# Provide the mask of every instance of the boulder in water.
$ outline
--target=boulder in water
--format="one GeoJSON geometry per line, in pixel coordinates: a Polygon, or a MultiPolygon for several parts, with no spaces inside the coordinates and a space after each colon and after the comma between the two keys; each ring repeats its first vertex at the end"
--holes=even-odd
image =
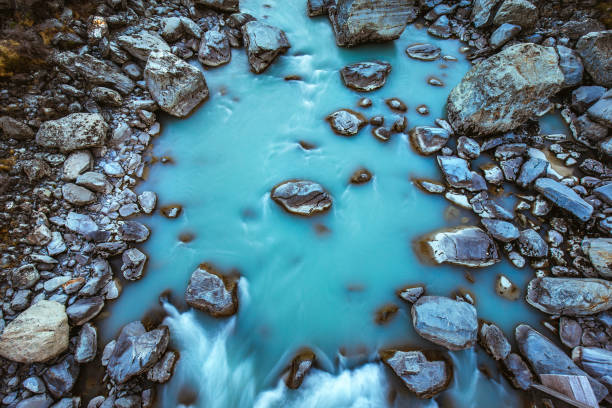
{"type": "Polygon", "coordinates": [[[332,199],[330,195],[320,184],[306,180],[288,180],[274,187],[271,192],[271,198],[288,212],[296,215],[305,216],[310,216],[327,211],[332,207],[332,199]]]}
{"type": "Polygon", "coordinates": [[[225,317],[230,316],[236,313],[238,309],[238,297],[237,293],[238,289],[237,278],[223,275],[215,269],[212,265],[204,263],[200,265],[192,274],[187,288],[185,294],[185,300],[191,306],[197,309],[205,312],[215,317],[225,317]]]}
{"type": "Polygon", "coordinates": [[[526,300],[532,306],[548,314],[572,316],[586,316],[596,314],[612,308],[612,282],[602,279],[584,278],[541,277],[531,280],[528,285],[526,300]]]}
{"type": "Polygon", "coordinates": [[[283,54],[291,47],[284,31],[277,28],[258,21],[250,21],[242,26],[243,37],[249,63],[253,72],[259,74],[265,71],[274,61],[279,55],[283,54]]]}
{"type": "Polygon", "coordinates": [[[308,349],[304,349],[297,354],[293,359],[291,365],[290,370],[285,380],[287,387],[291,389],[296,389],[300,387],[309,370],[311,369],[314,364],[316,356],[312,350],[308,349]]]}
{"type": "Polygon", "coordinates": [[[406,387],[420,398],[430,398],[447,388],[450,382],[452,375],[452,368],[445,360],[435,360],[431,361],[420,351],[383,350],[380,354],[383,361],[402,381],[406,387]]]}
{"type": "Polygon", "coordinates": [[[361,113],[353,111],[349,109],[342,109],[328,115],[326,119],[329,123],[332,129],[336,134],[344,136],[353,136],[357,134],[361,128],[367,124],[367,120],[361,113]]]}
{"type": "Polygon", "coordinates": [[[345,85],[358,91],[369,92],[381,88],[385,83],[387,77],[391,70],[391,66],[389,63],[382,61],[373,61],[369,62],[361,62],[345,66],[340,72],[345,85]]]}

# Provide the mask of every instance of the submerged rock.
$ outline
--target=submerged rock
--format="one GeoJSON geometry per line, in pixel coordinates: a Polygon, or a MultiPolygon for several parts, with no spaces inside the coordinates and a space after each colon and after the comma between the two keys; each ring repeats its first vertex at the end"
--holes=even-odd
{"type": "Polygon", "coordinates": [[[271,198],[287,211],[293,214],[304,216],[310,216],[327,211],[332,207],[332,199],[328,192],[319,184],[311,181],[303,180],[288,180],[274,187],[271,192],[271,198]]]}
{"type": "Polygon", "coordinates": [[[581,37],[576,44],[576,49],[581,56],[586,70],[593,79],[596,84],[608,87],[612,87],[612,58],[609,57],[612,55],[612,30],[608,30],[589,33],[581,37]]]}
{"type": "Polygon", "coordinates": [[[612,283],[603,279],[577,278],[544,277],[530,280],[527,290],[526,301],[534,307],[549,314],[572,316],[586,316],[609,310],[612,306],[612,283]]]}
{"type": "Polygon", "coordinates": [[[342,109],[328,115],[325,119],[329,122],[332,129],[335,133],[344,136],[353,136],[357,134],[361,128],[367,124],[367,120],[361,113],[353,111],[349,109],[342,109]]]}
{"type": "Polygon", "coordinates": [[[191,306],[197,309],[205,312],[215,317],[223,317],[230,316],[236,313],[238,308],[237,281],[234,277],[225,276],[218,272],[210,264],[201,264],[192,274],[187,288],[185,294],[185,301],[191,306]]]}
{"type": "Polygon", "coordinates": [[[334,6],[329,8],[330,20],[335,33],[337,46],[351,47],[362,43],[388,41],[398,39],[408,23],[416,18],[418,11],[416,7],[411,6],[409,2],[401,0],[337,0],[334,6]]]}
{"type": "Polygon", "coordinates": [[[231,58],[231,50],[229,40],[226,35],[216,30],[210,30],[205,33],[200,45],[198,53],[198,59],[204,66],[215,67],[228,63],[231,58]]]}
{"type": "Polygon", "coordinates": [[[439,360],[429,361],[422,352],[418,351],[385,350],[380,353],[382,361],[401,379],[405,386],[419,398],[430,398],[447,388],[450,382],[452,372],[452,368],[445,360],[439,360]]]}
{"type": "Polygon", "coordinates": [[[536,374],[583,375],[587,377],[596,397],[600,401],[608,395],[608,391],[605,386],[582,370],[560,349],[547,338],[529,326],[521,323],[515,330],[515,336],[521,353],[529,362],[536,374]]]}
{"type": "Polygon", "coordinates": [[[421,296],[413,305],[411,309],[412,320],[415,329],[420,336],[434,343],[445,347],[451,350],[462,350],[473,346],[476,341],[478,328],[476,309],[469,303],[438,296],[421,296]]]}
{"type": "Polygon", "coordinates": [[[564,77],[558,65],[559,59],[554,49],[530,43],[512,45],[473,67],[450,93],[447,107],[449,119],[456,130],[484,135],[511,130],[534,116],[545,112],[549,105],[549,98],[560,90],[564,77]]]}
{"type": "Polygon", "coordinates": [[[308,349],[304,349],[293,358],[290,368],[290,370],[285,380],[287,387],[291,389],[296,389],[300,387],[304,379],[314,364],[316,356],[312,350],[308,349]]]}
{"type": "Polygon", "coordinates": [[[250,21],[242,26],[242,31],[246,50],[250,66],[252,71],[257,74],[264,72],[274,61],[279,55],[283,54],[290,48],[290,44],[284,32],[277,28],[258,21],[250,21]]]}
{"type": "Polygon", "coordinates": [[[42,124],[36,135],[36,143],[41,146],[48,148],[56,148],[65,153],[76,150],[94,147],[99,147],[103,145],[108,131],[108,126],[104,119],[100,114],[81,113],[74,113],[60,119],[47,121],[42,124]]]}
{"type": "Polygon", "coordinates": [[[391,70],[391,66],[389,63],[382,61],[373,61],[371,62],[364,62],[348,65],[341,69],[340,73],[346,86],[355,90],[369,92],[380,88],[385,85],[386,79],[391,70]]]}
{"type": "Polygon", "coordinates": [[[409,131],[410,140],[412,145],[420,154],[427,155],[435,153],[445,146],[449,139],[450,135],[448,131],[442,128],[427,126],[417,126],[409,131]]]}
{"type": "Polygon", "coordinates": [[[564,209],[574,215],[583,222],[589,220],[593,212],[593,207],[579,196],[574,190],[550,178],[540,178],[535,181],[535,189],[545,197],[559,207],[564,209]]]}
{"type": "Polygon", "coordinates": [[[202,73],[199,69],[189,64],[168,51],[155,51],[150,54],[144,73],[144,77],[149,91],[162,110],[176,117],[186,117],[199,105],[208,98],[209,93],[206,82],[202,73]]]}
{"type": "Polygon", "coordinates": [[[492,265],[500,261],[500,257],[495,243],[490,236],[479,228],[474,226],[462,226],[438,231],[424,237],[419,240],[419,249],[425,255],[438,264],[447,263],[471,267],[483,267],[492,265]]]}
{"type": "Polygon", "coordinates": [[[440,57],[441,51],[440,47],[432,44],[424,43],[416,43],[411,45],[406,48],[406,54],[410,57],[419,60],[428,61],[432,61],[437,59],[440,57]]]}

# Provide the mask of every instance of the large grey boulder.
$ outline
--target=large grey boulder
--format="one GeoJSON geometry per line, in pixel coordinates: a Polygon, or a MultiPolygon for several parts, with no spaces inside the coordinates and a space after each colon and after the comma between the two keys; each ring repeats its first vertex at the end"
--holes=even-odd
{"type": "Polygon", "coordinates": [[[122,35],[117,38],[117,43],[130,54],[141,61],[146,62],[152,52],[157,51],[161,51],[170,52],[170,47],[161,36],[154,32],[143,30],[137,33],[128,35],[122,35]]]}
{"type": "Polygon", "coordinates": [[[589,33],[581,37],[576,44],[576,49],[581,56],[586,70],[597,84],[607,87],[612,87],[612,30],[608,30],[589,33]]]}
{"type": "Polygon", "coordinates": [[[209,93],[204,76],[201,71],[168,51],[155,51],[150,54],[144,73],[144,77],[149,91],[162,110],[174,116],[182,118],[188,115],[208,97],[209,93]]]}
{"type": "Polygon", "coordinates": [[[271,198],[288,212],[292,214],[303,216],[310,216],[327,211],[332,207],[332,199],[330,195],[320,184],[306,180],[290,180],[279,184],[272,189],[271,194],[271,198]]]}
{"type": "Polygon", "coordinates": [[[229,40],[225,34],[216,30],[208,30],[204,35],[199,48],[198,55],[198,59],[204,66],[215,67],[228,63],[231,58],[231,50],[229,40]]]}
{"type": "Polygon", "coordinates": [[[411,351],[385,350],[381,352],[381,358],[386,365],[401,379],[405,386],[419,398],[430,398],[447,388],[450,382],[452,372],[452,368],[445,360],[438,360],[430,361],[421,351],[411,351]]]}
{"type": "Polygon", "coordinates": [[[511,130],[536,115],[543,114],[549,106],[549,98],[559,91],[564,80],[563,74],[559,67],[559,57],[553,48],[527,43],[511,46],[476,65],[466,74],[462,80],[449,94],[447,109],[449,119],[454,128],[465,133],[474,133],[478,135],[486,135],[511,130]]]}
{"type": "Polygon", "coordinates": [[[391,66],[389,63],[382,61],[373,61],[369,62],[364,62],[348,65],[342,68],[340,72],[344,83],[348,87],[358,91],[369,92],[381,88],[386,82],[387,76],[391,70],[391,66]]]}
{"type": "Polygon", "coordinates": [[[104,119],[100,114],[83,113],[74,113],[60,119],[44,122],[39,129],[36,135],[36,143],[41,146],[48,148],[56,148],[65,153],[70,151],[93,147],[99,147],[103,145],[108,131],[108,126],[104,119]]]}
{"type": "Polygon", "coordinates": [[[335,6],[329,7],[329,17],[336,36],[336,45],[350,47],[363,43],[388,41],[398,39],[408,23],[416,18],[418,9],[405,0],[337,0],[335,6]]]}
{"type": "Polygon", "coordinates": [[[264,72],[274,61],[280,55],[285,53],[291,46],[284,32],[277,28],[258,21],[250,21],[242,26],[243,38],[250,66],[252,71],[257,74],[264,72]]]}
{"type": "Polygon", "coordinates": [[[569,212],[575,216],[580,220],[584,222],[590,219],[593,212],[593,207],[578,195],[575,191],[563,184],[549,178],[540,178],[535,181],[535,189],[554,204],[559,207],[569,212]]]}
{"type": "Polygon", "coordinates": [[[198,4],[224,12],[239,12],[239,0],[195,0],[194,3],[198,4]]]}
{"type": "Polygon", "coordinates": [[[68,348],[69,334],[68,318],[66,314],[64,306],[54,301],[41,300],[24,311],[8,324],[0,336],[0,356],[13,361],[30,364],[49,360],[59,355],[68,348]]]}
{"type": "Polygon", "coordinates": [[[594,267],[600,275],[606,278],[612,278],[612,238],[600,238],[584,238],[581,245],[583,251],[588,257],[594,267]]]}
{"type": "Polygon", "coordinates": [[[422,254],[437,264],[447,263],[464,266],[473,267],[483,267],[492,265],[500,261],[500,257],[495,243],[491,237],[481,229],[475,226],[462,226],[441,230],[427,235],[419,240],[418,249],[422,254]]]}
{"type": "Polygon", "coordinates": [[[233,277],[224,275],[215,270],[210,264],[201,264],[192,274],[187,288],[185,294],[185,301],[191,306],[197,309],[205,312],[215,317],[223,317],[230,316],[236,313],[238,309],[238,299],[237,292],[238,290],[237,279],[233,277]]]}
{"type": "Polygon", "coordinates": [[[572,316],[586,316],[596,314],[612,308],[612,283],[608,280],[588,278],[576,278],[545,277],[533,279],[529,282],[527,290],[526,301],[536,308],[548,314],[572,316]]]}
{"type": "Polygon", "coordinates": [[[460,350],[472,347],[477,340],[478,322],[476,309],[469,303],[438,296],[421,296],[413,305],[411,309],[412,320],[416,332],[422,337],[434,343],[445,347],[450,350],[460,350]]]}
{"type": "Polygon", "coordinates": [[[515,329],[515,336],[521,353],[527,360],[537,375],[548,374],[573,375],[587,376],[590,384],[599,402],[609,394],[607,388],[578,367],[564,352],[548,339],[540,333],[528,325],[522,324],[515,329]]]}

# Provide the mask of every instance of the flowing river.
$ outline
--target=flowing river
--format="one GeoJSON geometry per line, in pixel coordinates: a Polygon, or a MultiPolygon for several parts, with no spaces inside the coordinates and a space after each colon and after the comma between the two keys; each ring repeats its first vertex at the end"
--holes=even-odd
{"type": "MultiPolygon", "coordinates": [[[[181,354],[171,382],[159,388],[159,407],[333,407],[438,406],[471,407],[520,405],[521,395],[513,389],[481,348],[448,353],[455,366],[451,387],[432,400],[419,400],[409,395],[376,358],[380,348],[400,345],[438,349],[418,336],[412,326],[409,306],[396,297],[395,290],[409,284],[426,284],[426,293],[453,297],[459,291],[468,291],[474,298],[479,317],[497,323],[511,339],[515,325],[523,321],[541,329],[542,316],[520,300],[511,302],[495,294],[495,276],[502,273],[523,290],[533,272],[514,268],[506,261],[490,268],[469,271],[475,282],[465,279],[466,269],[446,266],[438,267],[421,264],[411,245],[417,236],[442,227],[474,221],[468,212],[454,208],[441,196],[427,195],[418,189],[411,178],[441,178],[434,158],[419,156],[411,147],[405,134],[395,134],[387,144],[372,137],[369,125],[353,138],[334,135],[324,117],[339,108],[351,108],[367,116],[384,115],[388,126],[398,117],[383,103],[386,98],[398,97],[408,105],[408,126],[433,125],[435,118],[443,117],[446,97],[471,66],[460,52],[461,42],[434,38],[416,25],[409,25],[397,42],[347,49],[337,47],[327,18],[307,18],[305,1],[242,0],[241,9],[284,30],[293,47],[261,76],[250,73],[244,50],[233,50],[231,64],[204,72],[212,96],[187,120],[164,119],[162,133],[154,142],[153,156],[171,158],[171,162],[154,164],[138,191],[153,190],[159,193],[159,206],[179,203],[184,209],[176,220],[156,215],[145,220],[154,233],[143,249],[149,257],[145,278],[125,286],[123,295],[110,308],[110,317],[101,322],[104,343],[116,335],[124,324],[139,319],[160,306],[160,293],[169,290],[171,303],[164,303],[173,346],[181,354]],[[210,262],[222,270],[240,272],[240,310],[233,318],[217,320],[186,307],[183,298],[191,273],[201,262],[210,262]],[[307,219],[290,216],[269,198],[270,188],[290,178],[310,179],[322,184],[333,195],[333,209],[324,215],[307,219]],[[393,68],[383,89],[362,95],[345,87],[338,72],[346,64],[378,59],[388,61],[393,68]],[[294,355],[302,347],[311,347],[317,354],[317,369],[311,371],[299,391],[289,391],[280,377],[294,355]],[[410,59],[403,50],[417,41],[437,44],[445,54],[458,60],[426,62],[410,59]],[[375,324],[375,310],[392,302],[400,309],[387,325],[375,324]],[[366,185],[348,184],[351,174],[361,166],[370,170],[375,177],[366,185]],[[356,107],[362,96],[372,98],[372,108],[356,107]],[[441,88],[426,83],[431,74],[444,82],[441,88]],[[425,103],[430,115],[420,116],[414,108],[425,103]],[[302,148],[300,141],[314,145],[313,149],[302,148]],[[284,80],[288,75],[299,76],[300,80],[284,80]]],[[[511,210],[511,197],[499,201],[511,210]]]]}

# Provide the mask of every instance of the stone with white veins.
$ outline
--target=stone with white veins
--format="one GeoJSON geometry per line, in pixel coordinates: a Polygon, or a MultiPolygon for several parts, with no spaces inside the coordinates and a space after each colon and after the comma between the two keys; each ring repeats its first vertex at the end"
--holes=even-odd
{"type": "Polygon", "coordinates": [[[612,308],[612,283],[606,280],[589,278],[576,278],[544,277],[530,280],[527,290],[526,301],[536,308],[548,314],[572,316],[586,316],[596,314],[612,308]]]}
{"type": "Polygon", "coordinates": [[[271,192],[271,198],[288,212],[296,215],[305,216],[310,216],[327,211],[332,207],[332,200],[331,196],[320,184],[306,180],[288,180],[274,187],[271,192]]]}

